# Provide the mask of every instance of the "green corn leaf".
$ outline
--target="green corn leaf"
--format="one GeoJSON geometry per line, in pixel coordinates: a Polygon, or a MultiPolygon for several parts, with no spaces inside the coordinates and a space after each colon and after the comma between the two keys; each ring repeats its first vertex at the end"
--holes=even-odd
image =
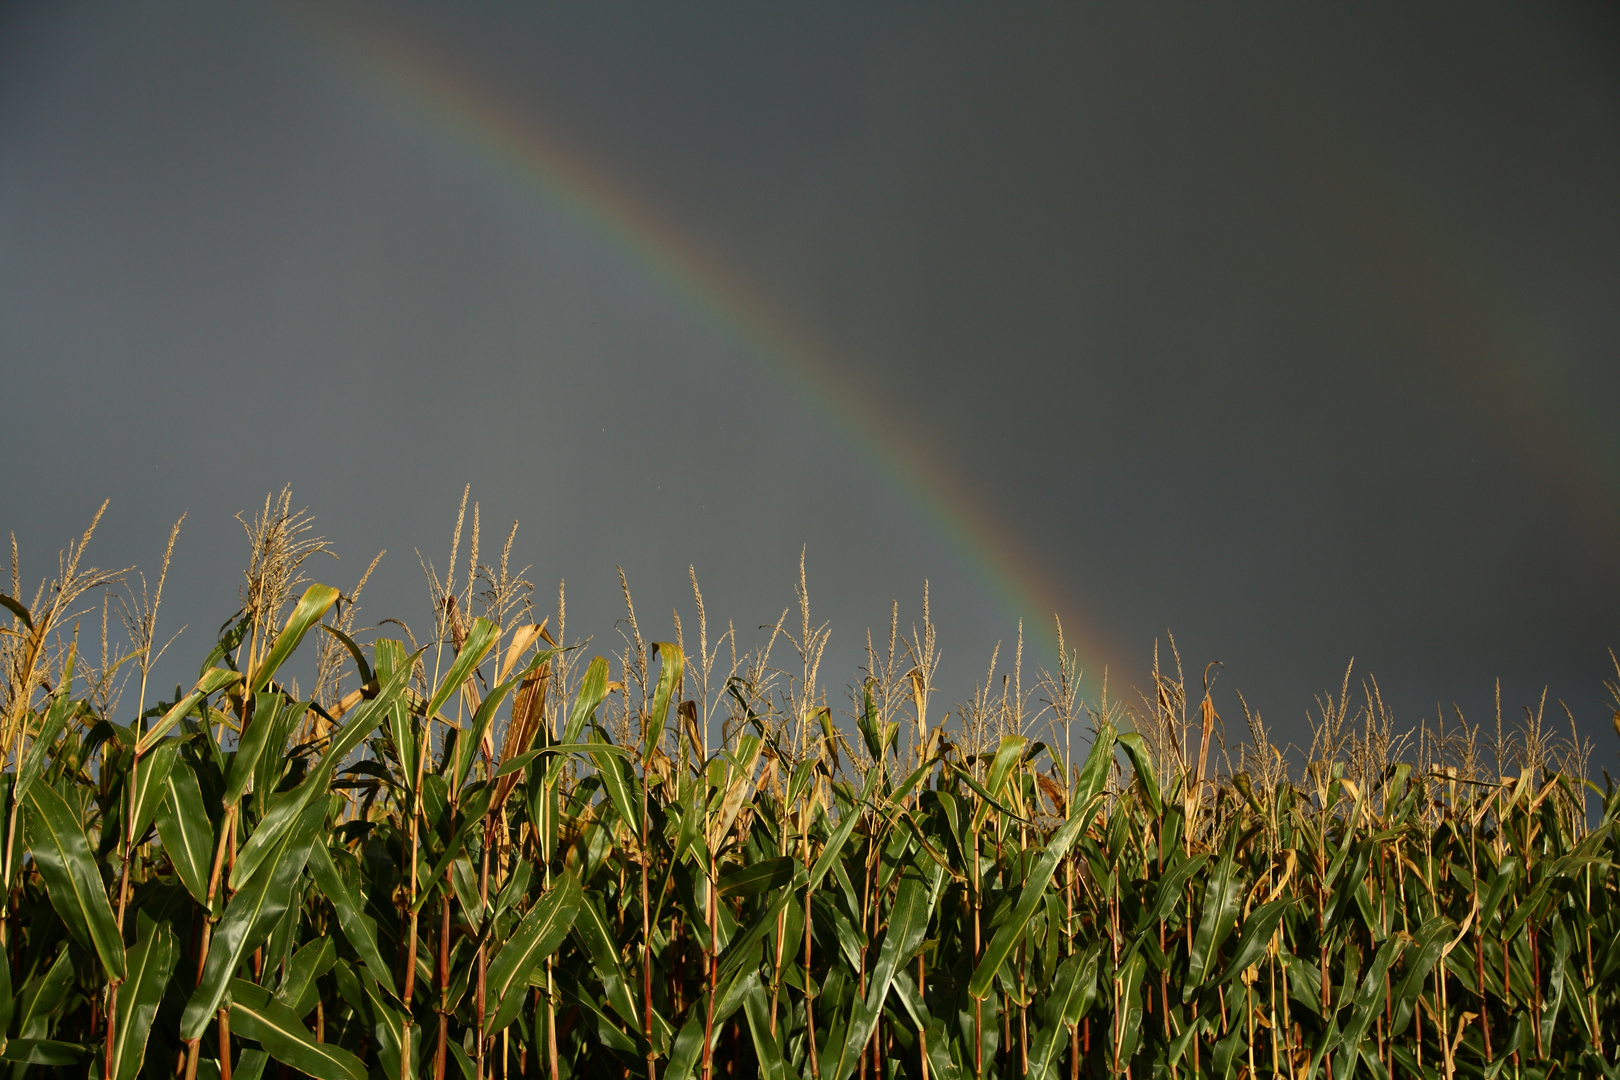
{"type": "Polygon", "coordinates": [[[804,793],[813,779],[819,763],[816,758],[807,758],[794,768],[788,787],[785,804],[790,806],[795,804],[804,793]]]}
{"type": "Polygon", "coordinates": [[[3,1049],[7,1033],[10,1029],[16,1003],[14,996],[9,962],[0,962],[0,1049],[3,1049]]]}
{"type": "MultiPolygon", "coordinates": [[[[269,1061],[269,1055],[262,1050],[244,1047],[232,1072],[232,1080],[262,1080],[264,1071],[269,1061]]],[[[200,1058],[199,1063],[199,1075],[202,1075],[202,1063],[200,1058]]]]}
{"type": "Polygon", "coordinates": [[[178,746],[171,742],[160,746],[135,768],[134,806],[130,821],[130,834],[137,844],[146,833],[167,790],[167,780],[178,759],[178,746]]]}
{"type": "Polygon", "coordinates": [[[643,765],[649,762],[661,738],[674,688],[679,681],[683,670],[683,656],[679,647],[673,644],[655,642],[652,647],[654,655],[661,658],[660,678],[656,685],[651,708],[646,721],[646,729],[643,734],[643,765]]]}
{"type": "Polygon", "coordinates": [[[797,1076],[783,1055],[780,1044],[771,1030],[772,1025],[769,1002],[762,982],[754,981],[744,998],[744,1009],[759,1069],[759,1076],[766,1080],[797,1080],[797,1076]]]}
{"type": "Polygon", "coordinates": [[[948,773],[961,780],[979,798],[980,802],[974,813],[973,823],[970,827],[974,829],[980,829],[990,807],[1009,818],[1024,820],[1002,801],[992,795],[988,789],[982,785],[965,770],[947,763],[948,773]]]}
{"type": "Polygon", "coordinates": [[[547,753],[560,753],[583,752],[589,748],[583,745],[566,746],[554,744],[548,747],[526,751],[508,759],[501,764],[494,775],[497,779],[525,769],[531,761],[547,753]]]}
{"type": "Polygon", "coordinates": [[[840,823],[828,838],[811,869],[809,876],[809,886],[816,889],[830,869],[839,862],[842,852],[860,817],[858,806],[869,799],[880,774],[880,770],[870,770],[860,798],[841,815],[840,823]]]}
{"type": "Polygon", "coordinates": [[[727,944],[718,960],[721,980],[728,977],[744,966],[757,962],[758,951],[756,947],[767,935],[776,931],[778,918],[799,893],[805,880],[802,876],[796,876],[790,887],[779,891],[768,905],[761,908],[750,923],[727,944]]]}
{"type": "Polygon", "coordinates": [[[408,662],[395,670],[376,696],[356,708],[343,726],[334,733],[317,767],[292,791],[278,795],[241,849],[230,875],[230,887],[240,891],[313,801],[326,794],[335,767],[381,723],[404,690],[412,665],[408,662]]]}
{"type": "Polygon", "coordinates": [[[75,973],[70,950],[64,948],[44,973],[29,980],[17,997],[13,1028],[17,1035],[26,1038],[39,1038],[47,1034],[48,1019],[66,997],[74,985],[75,973]]]}
{"type": "Polygon", "coordinates": [[[592,1037],[605,1047],[622,1055],[627,1059],[635,1059],[643,1056],[638,1046],[637,1039],[626,1033],[619,1023],[601,1009],[592,992],[574,980],[570,972],[565,968],[554,972],[559,1000],[580,1007],[591,1019],[593,1026],[592,1037]]]}
{"type": "Polygon", "coordinates": [[[1114,763],[1115,728],[1109,724],[1104,724],[1098,732],[1092,747],[1081,768],[1073,798],[1070,804],[1070,814],[1075,815],[1079,809],[1087,807],[1105,788],[1110,770],[1114,763]]]}
{"type": "Polygon", "coordinates": [[[1161,880],[1152,905],[1144,910],[1137,922],[1135,930],[1137,934],[1145,933],[1167,917],[1183,898],[1187,884],[1201,870],[1208,860],[1208,855],[1202,854],[1177,862],[1161,880]]]}
{"type": "Polygon", "coordinates": [[[127,956],[127,977],[118,990],[113,1056],[110,1071],[115,1080],[132,1080],[140,1072],[150,1031],[166,986],[179,954],[178,943],[168,924],[154,922],[142,912],[137,912],[138,934],[136,943],[127,956]]]}
{"type": "Polygon", "coordinates": [[[237,978],[231,982],[231,1030],[259,1042],[270,1057],[289,1066],[315,1080],[366,1080],[367,1072],[364,1064],[358,1057],[336,1045],[319,1042],[290,1007],[273,999],[266,989],[237,978]]]}
{"type": "MultiPolygon", "coordinates": [[[[337,959],[336,948],[330,936],[321,936],[297,949],[288,962],[286,973],[273,995],[274,1000],[292,1010],[295,1015],[302,1017],[315,1007],[318,991],[314,981],[331,970],[337,959]]],[[[312,850],[323,849],[321,845],[312,845],[312,850]]]]}
{"type": "Polygon", "coordinates": [[[9,1040],[3,1052],[0,1052],[0,1060],[21,1065],[40,1065],[62,1067],[77,1065],[95,1053],[96,1048],[77,1043],[40,1039],[19,1039],[9,1040]]]}
{"type": "Polygon", "coordinates": [[[227,805],[235,803],[240,799],[273,733],[279,726],[276,722],[279,712],[286,704],[286,697],[279,693],[254,693],[253,717],[241,739],[227,780],[223,801],[227,805]]]}
{"type": "Polygon", "coordinates": [[[461,1080],[477,1080],[477,1065],[461,1046],[452,1041],[448,1046],[450,1059],[456,1064],[461,1080]]]}
{"type": "Polygon", "coordinates": [[[386,1076],[391,1080],[401,1076],[401,1054],[407,1058],[407,1080],[415,1074],[414,1054],[403,1053],[411,1034],[405,1014],[394,1007],[368,969],[363,967],[357,973],[370,1023],[373,1040],[386,1076]]]}
{"type": "Polygon", "coordinates": [[[1022,760],[1027,741],[1023,736],[1007,735],[1002,738],[992,762],[983,788],[964,773],[960,773],[972,789],[981,796],[981,801],[974,813],[972,827],[976,830],[982,827],[992,807],[1003,813],[1018,817],[1003,805],[1002,795],[1012,768],[1022,760]]]}
{"type": "MultiPolygon", "coordinates": [[[[389,709],[386,722],[401,766],[401,774],[398,778],[404,789],[414,794],[417,771],[417,741],[410,712],[403,700],[396,700],[389,709]]],[[[379,639],[374,643],[373,650],[376,666],[376,679],[379,686],[389,684],[395,671],[408,666],[411,662],[403,642],[391,639],[379,639]]]]}
{"type": "Polygon", "coordinates": [[[1299,903],[1296,899],[1284,897],[1264,904],[1252,912],[1242,925],[1238,942],[1232,958],[1215,982],[1223,984],[1238,976],[1242,971],[1258,961],[1265,953],[1274,932],[1289,908],[1299,903]]]}
{"type": "Polygon", "coordinates": [[[888,918],[888,927],[876,961],[870,973],[866,998],[855,1003],[845,1038],[836,1049],[829,1046],[826,1059],[821,1062],[824,1080],[846,1080],[855,1067],[859,1048],[864,1047],[878,1019],[896,972],[913,959],[923,941],[932,912],[936,886],[943,875],[931,862],[924,867],[910,864],[902,874],[888,918]]]}
{"type": "MultiPolygon", "coordinates": [[[[1141,1022],[1144,1014],[1142,1006],[1141,983],[1148,967],[1147,961],[1141,950],[1132,950],[1124,959],[1115,976],[1124,1012],[1118,1034],[1120,1048],[1119,1056],[1122,1061],[1128,1061],[1134,1056],[1141,1037],[1141,1022]]],[[[1223,1070],[1217,1070],[1215,1075],[1227,1075],[1223,1070]]],[[[1240,1032],[1242,1027],[1234,1025],[1240,1032]]]]}
{"type": "Polygon", "coordinates": [[[1138,781],[1156,817],[1163,813],[1163,804],[1150,753],[1145,742],[1140,734],[1133,732],[1118,734],[1117,739],[1131,761],[1138,781]]]}
{"type": "Polygon", "coordinates": [[[880,729],[876,703],[871,694],[872,680],[868,678],[863,687],[863,706],[857,718],[857,727],[864,740],[867,751],[874,760],[879,761],[883,759],[885,750],[880,729]]]}
{"type": "Polygon", "coordinates": [[[1422,991],[1424,983],[1456,927],[1455,922],[1443,915],[1436,915],[1424,923],[1413,937],[1412,948],[1403,978],[1394,991],[1394,1008],[1389,1030],[1391,1037],[1400,1035],[1410,1022],[1417,998],[1422,991]]]}
{"type": "Polygon", "coordinates": [[[502,683],[495,687],[480,705],[468,727],[459,733],[454,750],[454,759],[446,776],[455,788],[459,789],[471,769],[482,742],[484,734],[488,729],[498,708],[519,680],[520,676],[502,683]]]}
{"type": "Polygon", "coordinates": [[[137,741],[136,751],[137,757],[146,755],[160,740],[207,696],[229,687],[242,680],[240,674],[231,670],[217,667],[207,669],[200,677],[193,689],[160,717],[137,741]]]}
{"type": "Polygon", "coordinates": [[[448,869],[448,876],[463,918],[472,926],[480,926],[483,920],[485,903],[480,899],[477,872],[464,852],[453,857],[448,869]]]}
{"type": "Polygon", "coordinates": [[[582,898],[571,931],[584,948],[608,1002],[632,1030],[642,1030],[635,998],[631,992],[630,983],[620,961],[618,942],[597,897],[587,895],[582,898]]]}
{"type": "Polygon", "coordinates": [[[404,694],[417,653],[408,657],[379,688],[375,697],[362,703],[351,712],[342,726],[333,734],[316,770],[329,778],[339,764],[352,752],[380,725],[404,694]]]}
{"type": "Polygon", "coordinates": [[[1507,857],[1499,866],[1479,914],[1479,922],[1482,932],[1491,932],[1500,905],[1517,874],[1519,863],[1517,857],[1507,857]]]}
{"type": "Polygon", "coordinates": [[[323,829],[327,814],[327,804],[323,801],[307,808],[266,859],[262,872],[253,876],[244,888],[233,896],[213,934],[201,981],[185,1006],[180,1033],[183,1039],[198,1038],[219,1007],[234,974],[244,957],[265,940],[287,909],[295,883],[301,874],[317,834],[323,829]]]}
{"type": "MultiPolygon", "coordinates": [[[[460,824],[446,845],[437,863],[426,873],[419,876],[419,880],[431,883],[439,882],[463,853],[467,839],[475,828],[483,823],[493,792],[491,787],[484,785],[476,785],[460,810],[460,824]]],[[[433,893],[427,888],[418,897],[414,909],[418,911],[433,893]]]]}
{"type": "Polygon", "coordinates": [[[599,655],[591,661],[576,691],[574,702],[569,715],[561,742],[578,743],[588,721],[592,720],[596,710],[607,695],[610,681],[608,662],[599,655]]]}
{"type": "Polygon", "coordinates": [[[270,650],[253,673],[248,688],[253,693],[263,690],[273,675],[297,647],[308,630],[317,623],[340,597],[340,590],[321,584],[312,584],[307,588],[274,641],[270,650]]]}
{"type": "Polygon", "coordinates": [[[500,1030],[514,1019],[525,997],[529,972],[554,951],[566,936],[580,907],[582,892],[578,878],[570,872],[536,902],[492,961],[488,970],[486,996],[494,1003],[485,1026],[486,1034],[500,1030]]]}
{"type": "Polygon", "coordinates": [[[311,846],[308,865],[317,886],[333,905],[339,929],[354,949],[368,970],[393,993],[394,989],[391,967],[382,956],[373,927],[368,927],[363,917],[360,903],[343,881],[325,843],[316,843],[311,846]]]}
{"type": "Polygon", "coordinates": [[[1060,964],[1053,978],[1051,991],[1042,1005],[1042,1016],[1045,1022],[1032,1047],[1029,1059],[1029,1080],[1045,1080],[1047,1076],[1058,1077],[1061,1061],[1068,1048],[1069,1032],[1081,1019],[1095,995],[1096,974],[1100,956],[1100,948],[1094,944],[1085,953],[1069,957],[1060,964]]]}
{"type": "Polygon", "coordinates": [[[706,865],[710,861],[705,845],[701,843],[705,824],[703,803],[698,785],[692,784],[684,802],[669,807],[670,811],[678,810],[680,815],[680,825],[669,859],[671,871],[684,860],[689,849],[696,845],[700,848],[697,857],[701,863],[706,865]]]}
{"type": "Polygon", "coordinates": [[[1052,836],[1025,880],[1017,902],[1008,918],[1003,922],[986,948],[968,984],[968,993],[981,1001],[989,993],[993,979],[1024,932],[1052,879],[1058,864],[1065,856],[1086,823],[1084,814],[1076,814],[1065,821],[1052,836]]]}
{"type": "Polygon", "coordinates": [[[497,642],[500,635],[500,628],[488,620],[481,617],[475,619],[469,632],[449,671],[441,681],[431,697],[425,710],[425,716],[430,720],[436,718],[440,709],[463,685],[497,642]]]}
{"type": "Polygon", "coordinates": [[[195,773],[189,764],[180,763],[171,768],[164,780],[162,797],[155,815],[158,833],[164,849],[181,881],[199,904],[206,903],[206,892],[214,846],[214,831],[207,815],[195,773]]]}
{"type": "Polygon", "coordinates": [[[750,864],[721,877],[719,881],[720,896],[744,897],[786,887],[792,880],[801,866],[793,857],[785,856],[750,864]]]}
{"type": "Polygon", "coordinates": [[[1206,886],[1200,920],[1189,957],[1187,975],[1183,985],[1183,1001],[1189,1001],[1198,991],[1207,977],[1215,970],[1214,966],[1221,945],[1230,933],[1237,916],[1242,895],[1242,886],[1235,873],[1234,852],[1237,837],[1234,825],[1222,856],[1206,886]]]}
{"type": "Polygon", "coordinates": [[[1207,1023],[1200,1018],[1195,1017],[1191,1022],[1187,1023],[1179,1035],[1172,1040],[1168,1048],[1165,1058],[1166,1065],[1174,1067],[1181,1061],[1193,1039],[1207,1032],[1207,1023]]]}
{"type": "Polygon", "coordinates": [[[321,624],[321,628],[334,637],[344,646],[354,660],[361,684],[365,685],[371,683],[375,677],[368,663],[362,650],[350,636],[341,630],[328,624],[321,624]]]}
{"type": "MultiPolygon", "coordinates": [[[[708,1023],[707,1008],[708,994],[706,990],[687,1012],[687,1017],[673,1043],[669,1061],[662,1075],[663,1080],[688,1080],[702,1058],[704,1026],[708,1023]]],[[[711,1048],[717,1045],[725,1030],[725,1025],[761,980],[756,969],[747,973],[737,972],[730,979],[717,982],[711,1048]]]]}
{"type": "Polygon", "coordinates": [[[1351,1017],[1343,1030],[1341,1056],[1334,1071],[1335,1076],[1351,1076],[1355,1068],[1363,1039],[1382,1010],[1385,999],[1385,977],[1406,944],[1399,937],[1391,935],[1378,949],[1369,965],[1354,999],[1351,1017]]]}
{"type": "Polygon", "coordinates": [[[222,661],[233,671],[237,670],[234,658],[234,654],[251,628],[252,615],[245,615],[221,636],[205,658],[199,670],[199,676],[222,661]]]}
{"type": "Polygon", "coordinates": [[[493,917],[498,918],[517,901],[526,895],[533,872],[530,862],[522,861],[514,866],[506,883],[497,894],[493,903],[493,917]]]}
{"type": "MultiPolygon", "coordinates": [[[[15,797],[19,802],[25,799],[34,782],[53,759],[56,741],[75,713],[77,703],[72,698],[67,685],[52,697],[44,719],[17,774],[14,785],[15,797]]],[[[70,652],[67,671],[71,672],[72,656],[70,652]]]]}
{"type": "Polygon", "coordinates": [[[1565,920],[1560,919],[1553,922],[1551,926],[1552,948],[1544,969],[1546,988],[1542,1003],[1541,1024],[1544,1031],[1556,1030],[1559,1014],[1565,1004],[1566,986],[1570,975],[1579,976],[1568,969],[1568,961],[1574,943],[1565,920]]]}
{"type": "Polygon", "coordinates": [[[1339,883],[1326,905],[1327,920],[1330,925],[1336,925],[1349,914],[1356,901],[1357,890],[1365,887],[1367,868],[1379,843],[1384,837],[1380,833],[1353,845],[1346,844],[1345,849],[1351,849],[1351,857],[1346,864],[1351,868],[1338,879],[1339,883]]]}
{"type": "Polygon", "coordinates": [[[88,948],[93,948],[108,978],[121,981],[126,971],[125,949],[91,848],[76,815],[65,800],[50,787],[39,783],[28,792],[28,841],[35,863],[44,878],[51,902],[76,940],[88,948]]]}
{"type": "Polygon", "coordinates": [[[1246,1048],[1245,1036],[1245,1027],[1235,1024],[1229,1034],[1217,1042],[1212,1055],[1211,1068],[1211,1075],[1218,1077],[1231,1077],[1235,1075],[1234,1063],[1240,1052],[1246,1048]]]}
{"type": "Polygon", "coordinates": [[[611,745],[599,730],[591,745],[591,753],[604,787],[614,809],[631,833],[640,834],[640,816],[636,808],[636,800],[633,794],[634,777],[623,758],[606,749],[611,745]]]}

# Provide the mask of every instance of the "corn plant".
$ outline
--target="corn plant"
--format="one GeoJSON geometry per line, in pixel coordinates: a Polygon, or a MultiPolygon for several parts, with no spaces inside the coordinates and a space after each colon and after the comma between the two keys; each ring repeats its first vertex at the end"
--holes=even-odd
{"type": "Polygon", "coordinates": [[[784,617],[751,655],[730,628],[712,646],[696,578],[697,644],[645,641],[627,588],[622,650],[603,656],[564,635],[565,605],[537,620],[523,575],[479,564],[476,507],[470,559],[458,588],[460,521],[444,581],[428,568],[435,631],[420,645],[401,622],[360,642],[352,593],[305,580],[305,560],[323,549],[283,495],[247,526],[255,547],[241,602],[189,685],[148,706],[159,588],[124,601],[129,648],[92,650],[71,629],[86,595],[127,577],[82,568],[88,532],[26,603],[14,577],[3,637],[5,906],[0,915],[0,1056],[19,1078],[32,1069],[105,1077],[352,1080],[769,1077],[778,1080],[1021,1077],[1619,1077],[1620,935],[1614,828],[1620,791],[1587,782],[1579,744],[1550,737],[1540,708],[1494,738],[1456,718],[1398,738],[1374,684],[1353,707],[1349,680],[1317,708],[1316,738],[1296,776],[1256,715],[1234,764],[1207,684],[1192,706],[1182,674],[1154,667],[1139,705],[1081,704],[1072,653],[1025,691],[1022,659],[953,713],[929,714],[937,657],[931,625],[871,648],[845,711],[830,707],[818,673],[827,630],[812,623],[802,575],[797,629],[784,617]],[[288,663],[314,652],[317,692],[301,696],[288,663]],[[116,692],[120,668],[140,677],[134,710],[116,692]],[[785,673],[770,657],[787,646],[801,662],[785,673]]]}

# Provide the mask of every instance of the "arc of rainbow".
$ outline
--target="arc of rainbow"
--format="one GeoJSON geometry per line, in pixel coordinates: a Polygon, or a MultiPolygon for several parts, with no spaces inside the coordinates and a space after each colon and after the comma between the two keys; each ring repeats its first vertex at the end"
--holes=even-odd
{"type": "Polygon", "coordinates": [[[1018,540],[915,441],[903,438],[897,420],[834,378],[814,343],[786,324],[694,244],[623,191],[612,179],[554,141],[540,126],[477,92],[465,79],[433,63],[398,41],[382,39],[380,28],[337,23],[327,11],[314,32],[377,83],[418,108],[446,135],[501,163],[606,236],[681,295],[690,306],[814,402],[838,431],[863,449],[866,458],[1014,616],[1030,617],[1024,630],[1053,657],[1057,650],[1056,632],[1046,621],[1055,613],[1062,621],[1065,647],[1078,654],[1085,674],[1082,695],[1092,699],[1107,669],[1119,670],[1117,650],[1095,624],[1065,600],[1064,593],[1018,540]]]}

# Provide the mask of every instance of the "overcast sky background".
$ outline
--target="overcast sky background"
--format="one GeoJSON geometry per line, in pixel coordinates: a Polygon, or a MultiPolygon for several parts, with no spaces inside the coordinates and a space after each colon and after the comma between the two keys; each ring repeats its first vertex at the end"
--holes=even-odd
{"type": "Polygon", "coordinates": [[[1045,625],[1055,609],[1088,626],[1087,683],[1130,695],[1168,629],[1190,669],[1224,661],[1216,705],[1239,724],[1234,688],[1296,742],[1315,693],[1337,684],[1352,655],[1407,723],[1452,703],[1486,721],[1497,677],[1513,711],[1549,686],[1614,766],[1609,647],[1620,648],[1620,24],[1613,7],[1452,5],[996,7],[44,6],[0,14],[0,385],[5,405],[0,527],[16,532],[26,580],[38,581],[104,497],[112,498],[93,559],[154,568],[170,521],[187,511],[162,621],[187,626],[165,678],[184,680],[231,611],[247,544],[234,518],[288,483],[344,558],[315,572],[345,588],[386,547],[361,618],[431,622],[416,551],[443,565],[463,484],[482,507],[486,552],[517,518],[516,557],[545,599],[567,578],[570,633],[613,637],[622,564],[649,637],[667,637],[672,605],[693,619],[685,568],[696,565],[713,619],[733,618],[747,641],[789,603],[804,547],[815,618],[834,627],[825,677],[840,703],[866,629],[919,619],[922,581],[931,581],[947,701],[964,698],[1021,616],[1031,621],[1031,660],[1052,666],[1045,625]],[[490,142],[465,102],[528,132],[719,274],[820,360],[813,373],[698,300],[598,212],[490,142]],[[872,447],[905,446],[1010,540],[1047,595],[1009,593],[917,482],[872,447]]]}

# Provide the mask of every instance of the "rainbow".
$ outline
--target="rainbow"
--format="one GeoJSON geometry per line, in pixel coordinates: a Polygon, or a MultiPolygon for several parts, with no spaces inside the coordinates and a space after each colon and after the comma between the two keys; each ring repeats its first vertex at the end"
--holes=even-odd
{"type": "Polygon", "coordinates": [[[835,376],[814,341],[785,322],[693,242],[638,202],[610,177],[555,140],[531,118],[505,108],[462,74],[439,65],[377,26],[340,22],[329,9],[308,14],[298,28],[335,53],[345,69],[357,68],[373,86],[408,105],[446,137],[495,164],[614,243],[721,332],[738,341],[755,360],[773,370],[799,397],[814,404],[837,433],[849,440],[1013,616],[1025,621],[1025,635],[1046,653],[1041,662],[1049,665],[1058,651],[1053,615],[1061,619],[1066,648],[1079,654],[1088,699],[1100,688],[1105,671],[1121,669],[1113,643],[1065,597],[1065,592],[1013,534],[916,440],[905,436],[896,420],[835,376]]]}

